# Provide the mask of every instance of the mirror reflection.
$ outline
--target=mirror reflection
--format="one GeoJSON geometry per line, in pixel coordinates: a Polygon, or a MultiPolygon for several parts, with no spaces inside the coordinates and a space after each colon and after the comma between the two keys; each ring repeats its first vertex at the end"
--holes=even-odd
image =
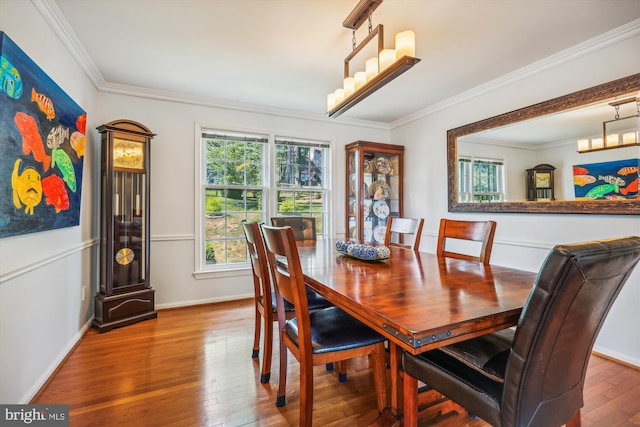
{"type": "Polygon", "coordinates": [[[449,211],[504,212],[613,213],[640,214],[640,200],[638,196],[638,165],[640,161],[639,126],[640,73],[632,76],[448,131],[449,211]]]}

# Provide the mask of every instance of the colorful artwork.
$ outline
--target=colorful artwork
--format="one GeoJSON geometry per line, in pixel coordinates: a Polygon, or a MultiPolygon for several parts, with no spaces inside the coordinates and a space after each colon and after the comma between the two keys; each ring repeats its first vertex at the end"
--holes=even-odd
{"type": "Polygon", "coordinates": [[[86,113],[13,42],[5,33],[0,32],[0,237],[5,237],[79,225],[86,124],[86,113]]]}
{"type": "Polygon", "coordinates": [[[576,199],[599,199],[604,200],[627,199],[640,199],[638,188],[638,171],[640,163],[640,159],[627,159],[622,160],[573,166],[573,171],[575,194],[576,199]]]}

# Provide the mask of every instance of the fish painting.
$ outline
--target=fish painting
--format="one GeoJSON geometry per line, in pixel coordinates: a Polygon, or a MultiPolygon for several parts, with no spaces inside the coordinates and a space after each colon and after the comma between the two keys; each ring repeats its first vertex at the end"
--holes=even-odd
{"type": "Polygon", "coordinates": [[[4,56],[0,55],[0,81],[1,85],[0,92],[4,92],[8,96],[14,99],[18,99],[22,96],[23,90],[23,86],[21,76],[19,72],[4,56]]]}
{"type": "Polygon", "coordinates": [[[620,191],[622,194],[626,195],[630,193],[634,193],[638,192],[638,177],[635,177],[637,178],[624,188],[621,188],[620,191]]]}
{"type": "Polygon", "coordinates": [[[51,157],[45,153],[44,145],[38,129],[37,123],[33,117],[18,111],[14,117],[14,121],[23,139],[22,150],[25,155],[27,155],[32,152],[35,160],[39,162],[43,163],[44,171],[48,170],[51,163],[51,157]]]}
{"type": "Polygon", "coordinates": [[[70,142],[71,147],[75,150],[78,158],[84,156],[85,144],[85,135],[77,130],[71,135],[70,142]]]}
{"type": "Polygon", "coordinates": [[[626,166],[628,167],[623,167],[616,173],[619,175],[625,176],[633,173],[637,173],[638,171],[638,167],[634,166],[626,166]]]}
{"type": "Polygon", "coordinates": [[[574,184],[582,187],[586,185],[590,184],[596,181],[596,178],[590,175],[574,175],[574,184]]]}
{"type": "Polygon", "coordinates": [[[59,148],[62,143],[67,139],[69,139],[69,129],[64,127],[63,125],[58,125],[53,127],[49,133],[47,137],[47,147],[51,149],[59,148]]]}
{"type": "Polygon", "coordinates": [[[71,160],[68,154],[62,149],[58,148],[54,148],[52,152],[52,164],[51,162],[52,167],[57,167],[62,173],[64,182],[66,182],[70,189],[75,193],[77,184],[76,181],[75,171],[71,160]]]}
{"type": "Polygon", "coordinates": [[[620,187],[625,185],[627,183],[622,178],[611,175],[603,176],[599,175],[598,179],[603,181],[620,187]]]}
{"type": "Polygon", "coordinates": [[[27,167],[19,174],[21,159],[17,159],[14,164],[12,175],[13,202],[16,209],[21,209],[24,203],[25,209],[25,214],[34,215],[34,207],[38,205],[42,198],[43,189],[40,174],[32,167],[27,167]]]}
{"type": "Polygon", "coordinates": [[[574,164],[573,169],[573,174],[576,175],[586,175],[589,173],[588,169],[585,168],[580,166],[575,166],[574,164]]]}
{"type": "Polygon", "coordinates": [[[48,97],[41,93],[37,93],[32,87],[31,98],[31,102],[36,102],[41,111],[43,112],[48,120],[52,120],[55,116],[55,110],[52,101],[48,97]]]}
{"type": "Polygon", "coordinates": [[[42,179],[42,189],[45,196],[47,205],[53,205],[56,213],[58,213],[63,210],[68,210],[70,205],[68,195],[63,180],[57,175],[53,174],[42,179]]]}
{"type": "Polygon", "coordinates": [[[600,198],[612,192],[618,192],[619,188],[618,186],[611,184],[605,184],[593,188],[586,193],[585,198],[591,198],[593,199],[600,198]]]}
{"type": "Polygon", "coordinates": [[[76,126],[77,130],[83,134],[86,134],[86,114],[82,114],[77,117],[76,122],[76,126]]]}

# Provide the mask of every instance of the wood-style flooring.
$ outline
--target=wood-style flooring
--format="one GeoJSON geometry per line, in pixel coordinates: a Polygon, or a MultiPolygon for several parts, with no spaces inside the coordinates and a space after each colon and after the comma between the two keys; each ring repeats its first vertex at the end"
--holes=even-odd
{"type": "MultiPolygon", "coordinates": [[[[259,383],[260,367],[259,359],[252,359],[254,313],[251,299],[159,311],[158,319],[145,321],[101,334],[92,329],[87,333],[31,403],[70,404],[70,423],[71,427],[106,426],[148,427],[169,426],[191,427],[206,426],[296,426],[298,421],[299,399],[299,371],[297,361],[289,354],[287,405],[281,408],[275,406],[278,372],[278,354],[277,337],[273,359],[271,383],[259,383]]],[[[589,364],[582,420],[584,427],[640,426],[640,371],[593,355],[589,364]]],[[[314,426],[366,426],[377,417],[376,401],[367,359],[361,358],[348,364],[348,382],[339,384],[335,372],[327,372],[323,366],[315,367],[314,402],[314,426]]],[[[441,427],[483,427],[489,425],[481,420],[471,420],[464,414],[449,413],[420,424],[441,427]]]]}

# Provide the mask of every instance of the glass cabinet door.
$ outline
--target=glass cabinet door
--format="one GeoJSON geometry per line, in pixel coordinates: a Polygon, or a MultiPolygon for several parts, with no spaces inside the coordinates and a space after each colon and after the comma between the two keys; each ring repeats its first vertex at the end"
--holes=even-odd
{"type": "Polygon", "coordinates": [[[404,147],[393,145],[362,141],[357,141],[346,146],[347,154],[346,174],[347,178],[346,198],[347,206],[347,237],[363,243],[383,243],[387,224],[389,217],[403,216],[402,207],[402,169],[404,147]]]}

